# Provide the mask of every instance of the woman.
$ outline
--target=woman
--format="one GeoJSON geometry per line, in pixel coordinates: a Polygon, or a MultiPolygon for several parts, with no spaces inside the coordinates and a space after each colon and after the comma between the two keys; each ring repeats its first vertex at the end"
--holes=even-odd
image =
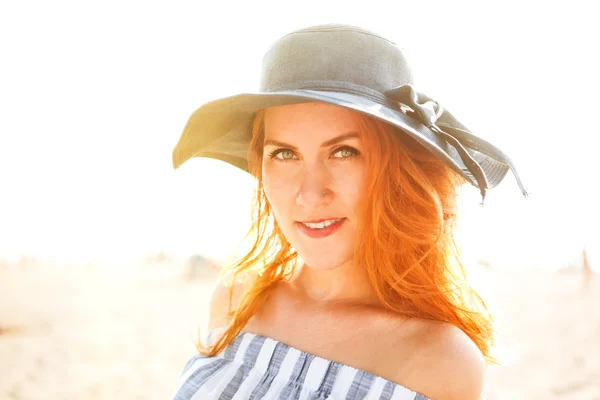
{"type": "Polygon", "coordinates": [[[205,104],[192,115],[174,151],[175,168],[193,156],[217,158],[250,172],[257,181],[253,222],[249,237],[254,243],[247,255],[225,270],[236,284],[220,284],[211,301],[209,344],[198,343],[199,352],[184,368],[175,399],[480,399],[485,365],[493,359],[490,354],[492,326],[481,299],[461,283],[462,269],[454,240],[457,189],[466,182],[477,186],[483,197],[512,169],[524,194],[524,189],[510,160],[499,149],[475,136],[433,100],[414,90],[408,65],[397,46],[372,32],[351,26],[329,25],[306,28],[280,38],[264,57],[260,93],[238,95],[205,104]]]}

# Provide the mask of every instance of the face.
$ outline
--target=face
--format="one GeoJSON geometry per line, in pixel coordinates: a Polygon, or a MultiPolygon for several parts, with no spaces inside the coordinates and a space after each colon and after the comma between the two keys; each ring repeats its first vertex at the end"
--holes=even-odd
{"type": "Polygon", "coordinates": [[[262,173],[264,190],[277,222],[287,239],[296,250],[306,265],[314,269],[332,269],[351,262],[358,225],[358,207],[362,199],[366,164],[358,121],[348,109],[328,104],[318,102],[274,107],[266,111],[264,123],[265,133],[262,173]]]}

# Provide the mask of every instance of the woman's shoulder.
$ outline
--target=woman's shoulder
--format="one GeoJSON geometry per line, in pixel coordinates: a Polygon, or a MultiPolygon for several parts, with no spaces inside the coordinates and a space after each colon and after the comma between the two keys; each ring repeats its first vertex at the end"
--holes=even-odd
{"type": "MultiPolygon", "coordinates": [[[[370,336],[368,342],[376,347],[371,349],[375,354],[386,355],[379,358],[374,372],[387,379],[414,389],[430,398],[444,400],[460,399],[464,400],[479,399],[482,389],[485,366],[484,358],[475,343],[461,330],[453,325],[433,321],[392,317],[387,313],[376,312],[371,314],[373,319],[363,318],[362,321],[371,321],[367,325],[383,327],[386,332],[396,332],[397,335],[377,335],[380,340],[375,340],[370,336]],[[383,340],[384,336],[390,339],[383,340]]],[[[230,300],[230,287],[218,282],[214,289],[210,309],[210,329],[227,326],[230,300]]],[[[249,284],[235,283],[233,287],[233,296],[231,300],[231,309],[235,308],[249,288],[249,284]]]]}
{"type": "MultiPolygon", "coordinates": [[[[467,334],[454,325],[434,321],[420,320],[411,321],[411,335],[412,349],[410,357],[406,360],[406,354],[396,354],[395,359],[403,359],[408,362],[402,363],[410,368],[406,370],[402,365],[398,366],[398,379],[403,380],[409,379],[412,387],[431,398],[445,400],[462,399],[460,400],[480,399],[485,371],[485,360],[479,349],[467,334]]],[[[406,349],[403,345],[397,347],[406,349]]]]}

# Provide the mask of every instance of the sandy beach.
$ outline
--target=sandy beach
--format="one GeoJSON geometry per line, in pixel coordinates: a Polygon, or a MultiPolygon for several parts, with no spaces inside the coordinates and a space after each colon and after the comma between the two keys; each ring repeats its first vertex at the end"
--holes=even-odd
{"type": "MultiPolygon", "coordinates": [[[[211,279],[184,281],[179,266],[151,265],[111,267],[0,266],[0,400],[51,399],[169,399],[182,367],[194,351],[193,340],[196,325],[202,320],[213,283],[211,279]]],[[[481,268],[474,275],[478,286],[497,316],[499,334],[497,353],[504,365],[490,367],[486,379],[485,398],[489,400],[504,399],[561,399],[600,400],[600,275],[585,283],[581,274],[573,272],[516,271],[481,268]]]]}

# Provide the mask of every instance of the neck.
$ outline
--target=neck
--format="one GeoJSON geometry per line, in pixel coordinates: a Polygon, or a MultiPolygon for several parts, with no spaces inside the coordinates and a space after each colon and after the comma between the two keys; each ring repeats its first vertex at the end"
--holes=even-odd
{"type": "Polygon", "coordinates": [[[301,296],[306,300],[317,305],[331,305],[340,303],[361,304],[375,304],[379,303],[369,283],[366,273],[355,267],[351,263],[347,263],[338,267],[327,270],[316,270],[311,268],[305,264],[300,267],[290,282],[291,287],[301,296]]]}

